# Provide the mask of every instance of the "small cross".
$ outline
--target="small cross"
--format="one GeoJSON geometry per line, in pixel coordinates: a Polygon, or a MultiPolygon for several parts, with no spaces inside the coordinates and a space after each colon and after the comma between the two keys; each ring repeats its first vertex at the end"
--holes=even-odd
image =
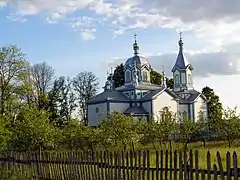
{"type": "Polygon", "coordinates": [[[136,43],[137,34],[135,32],[134,36],[135,40],[136,43]]]}
{"type": "Polygon", "coordinates": [[[181,40],[182,38],[182,32],[181,31],[179,32],[180,38],[181,40]]]}
{"type": "Polygon", "coordinates": [[[113,68],[111,66],[111,75],[113,72],[113,68]]]}

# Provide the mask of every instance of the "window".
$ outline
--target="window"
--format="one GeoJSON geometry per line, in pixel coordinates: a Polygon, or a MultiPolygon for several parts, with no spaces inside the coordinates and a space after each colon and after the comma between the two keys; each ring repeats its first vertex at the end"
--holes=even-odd
{"type": "Polygon", "coordinates": [[[179,83],[179,75],[177,75],[179,74],[175,75],[174,81],[175,79],[175,84],[178,85],[179,83]]]}
{"type": "Polygon", "coordinates": [[[143,71],[143,81],[147,82],[148,80],[148,75],[146,71],[143,71]]]}
{"type": "Polygon", "coordinates": [[[192,78],[191,74],[188,74],[188,83],[191,84],[192,84],[192,78]]]}
{"type": "Polygon", "coordinates": [[[126,71],[125,75],[126,75],[125,79],[126,77],[125,81],[128,82],[130,81],[130,72],[128,71],[126,71]]]}
{"type": "Polygon", "coordinates": [[[100,108],[96,107],[96,113],[99,113],[99,109],[100,108]]]}

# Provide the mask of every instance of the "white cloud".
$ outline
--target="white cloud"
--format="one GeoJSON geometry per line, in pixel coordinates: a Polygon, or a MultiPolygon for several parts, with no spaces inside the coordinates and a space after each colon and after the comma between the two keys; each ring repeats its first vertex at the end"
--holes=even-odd
{"type": "Polygon", "coordinates": [[[95,29],[82,29],[80,33],[80,35],[82,39],[82,40],[87,41],[94,40],[95,39],[94,32],[97,30],[95,29]]]}
{"type": "MultiPolygon", "coordinates": [[[[137,1],[129,0],[118,0],[114,1],[100,0],[48,0],[47,2],[44,0],[34,0],[30,1],[22,0],[0,0],[0,6],[7,5],[21,17],[43,13],[49,23],[56,23],[67,18],[74,13],[86,9],[94,14],[93,20],[97,15],[100,22],[98,25],[103,24],[106,28],[112,31],[113,36],[122,35],[126,30],[136,29],[159,28],[165,28],[182,29],[185,31],[192,31],[199,37],[207,39],[215,46],[220,48],[227,43],[231,43],[237,39],[239,39],[240,27],[240,0],[232,0],[228,1],[224,0],[210,0],[206,1],[190,0],[167,0],[155,0],[147,1],[141,0],[137,1]]],[[[81,25],[81,28],[89,28],[88,22],[81,25]]],[[[90,27],[91,28],[97,28],[96,25],[90,27]]],[[[82,22],[82,19],[77,19],[81,22],[82,22]]]]}
{"type": "MultiPolygon", "coordinates": [[[[198,77],[204,77],[214,75],[229,75],[240,74],[240,53],[217,52],[207,52],[203,50],[204,51],[193,52],[191,51],[186,53],[187,60],[193,65],[194,69],[194,75],[198,77]]],[[[157,69],[156,70],[161,72],[163,64],[165,66],[167,75],[171,77],[171,70],[175,62],[177,56],[177,52],[171,52],[169,53],[162,54],[156,55],[149,54],[148,53],[147,58],[153,69],[157,69]]],[[[126,61],[127,57],[125,58],[115,58],[111,60],[105,61],[100,65],[104,68],[107,68],[114,67],[126,61]]]]}

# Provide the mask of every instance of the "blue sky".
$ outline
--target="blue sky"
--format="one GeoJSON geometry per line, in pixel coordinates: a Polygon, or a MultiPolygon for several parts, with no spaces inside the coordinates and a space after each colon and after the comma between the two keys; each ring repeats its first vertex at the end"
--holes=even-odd
{"type": "Polygon", "coordinates": [[[106,71],[133,55],[132,54],[133,33],[138,33],[138,41],[140,45],[140,53],[148,58],[154,69],[161,70],[162,65],[166,66],[166,71],[170,77],[170,70],[175,60],[178,47],[177,41],[179,37],[178,32],[183,30],[184,48],[189,61],[194,66],[195,84],[195,88],[199,90],[203,87],[207,85],[213,88],[220,97],[225,106],[229,106],[240,105],[240,97],[238,97],[238,90],[240,87],[237,83],[240,79],[239,72],[239,56],[240,13],[240,0],[234,0],[229,1],[223,0],[210,0],[205,2],[194,0],[190,2],[187,0],[152,0],[151,2],[142,0],[137,1],[127,0],[116,0],[112,1],[98,0],[51,0],[47,1],[37,0],[30,1],[18,0],[0,0],[0,46],[11,44],[15,44],[22,48],[22,51],[27,54],[28,60],[32,63],[46,62],[55,68],[56,76],[73,76],[82,71],[91,71],[99,77],[102,86],[106,76],[106,71]]]}

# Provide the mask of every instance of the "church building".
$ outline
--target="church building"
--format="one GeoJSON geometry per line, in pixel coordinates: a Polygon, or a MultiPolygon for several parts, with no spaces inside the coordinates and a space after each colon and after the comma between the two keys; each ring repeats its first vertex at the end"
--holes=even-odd
{"type": "Polygon", "coordinates": [[[166,84],[166,77],[163,70],[162,78],[162,85],[150,84],[150,78],[151,66],[146,58],[139,55],[139,46],[135,37],[135,41],[133,45],[134,55],[126,60],[124,67],[124,85],[120,87],[115,88],[113,78],[113,74],[110,74],[105,84],[103,92],[90,99],[87,103],[87,114],[88,124],[91,126],[97,126],[99,121],[107,118],[107,116],[114,112],[120,112],[138,119],[148,119],[152,118],[157,120],[160,116],[160,111],[165,107],[169,107],[171,112],[175,112],[180,122],[183,115],[195,122],[198,118],[201,111],[205,119],[207,116],[207,101],[204,95],[194,89],[192,71],[193,73],[193,68],[186,58],[183,51],[183,42],[180,34],[179,47],[179,52],[172,71],[174,82],[173,89],[169,89],[166,84]]]}

